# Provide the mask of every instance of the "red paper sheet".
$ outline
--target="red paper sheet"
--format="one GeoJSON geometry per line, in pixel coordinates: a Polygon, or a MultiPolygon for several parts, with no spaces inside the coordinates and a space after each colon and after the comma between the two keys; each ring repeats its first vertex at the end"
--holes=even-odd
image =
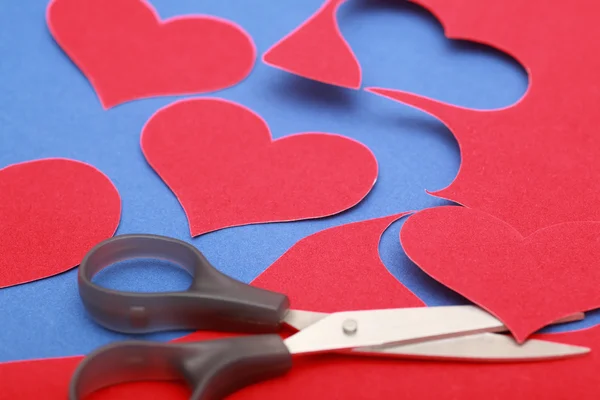
{"type": "Polygon", "coordinates": [[[121,202],[117,190],[108,177],[90,165],[77,161],[65,159],[44,159],[16,164],[0,169],[0,288],[24,283],[52,276],[77,266],[87,252],[97,243],[110,237],[115,233],[120,220],[121,202]]]}
{"type": "Polygon", "coordinates": [[[507,222],[525,236],[541,228],[562,222],[600,220],[600,206],[594,200],[600,191],[600,181],[596,173],[600,168],[600,143],[597,139],[600,116],[598,112],[600,76],[600,54],[593,38],[600,37],[600,2],[588,0],[566,2],[559,0],[507,0],[503,1],[481,0],[412,0],[427,8],[441,20],[447,37],[487,44],[512,55],[524,65],[530,76],[530,85],[524,97],[512,106],[495,110],[475,110],[459,107],[401,91],[377,88],[367,90],[420,109],[437,117],[452,131],[459,143],[462,161],[457,177],[447,188],[434,192],[436,196],[452,200],[468,207],[485,211],[507,222]]]}
{"type": "MultiPolygon", "coordinates": [[[[491,364],[370,359],[339,356],[307,357],[296,362],[292,371],[286,376],[249,387],[229,397],[233,399],[287,399],[292,400],[349,399],[374,400],[407,397],[418,400],[490,399],[494,400],[568,399],[595,400],[600,396],[600,387],[597,383],[597,372],[600,365],[600,326],[579,332],[535,336],[539,338],[594,348],[588,355],[557,361],[491,364]]],[[[328,229],[305,238],[287,252],[259,277],[254,284],[274,290],[284,291],[290,288],[296,268],[300,268],[296,285],[290,295],[294,307],[325,311],[349,309],[356,306],[361,308],[419,306],[423,304],[392,277],[382,264],[377,253],[378,238],[388,225],[400,216],[392,216],[328,229]],[[372,290],[365,290],[366,279],[372,290]]],[[[80,358],[59,359],[0,364],[0,376],[7,379],[0,394],[2,400],[43,398],[49,400],[65,400],[69,378],[80,358]]],[[[162,382],[144,382],[111,387],[90,396],[91,400],[122,400],[136,398],[187,400],[190,393],[182,384],[162,382]]],[[[182,341],[200,340],[214,338],[215,334],[199,333],[186,336],[182,341]]]]}
{"type": "Polygon", "coordinates": [[[379,254],[380,237],[389,225],[407,213],[405,213],[333,227],[306,237],[298,242],[284,254],[253,282],[255,286],[288,294],[293,308],[321,312],[333,312],[351,310],[426,306],[423,302],[396,280],[381,261],[379,254]]]}
{"type": "MultiPolygon", "coordinates": [[[[597,400],[600,396],[600,387],[597,383],[597,376],[600,363],[600,325],[586,330],[558,334],[534,335],[537,338],[593,348],[589,354],[564,360],[524,363],[506,363],[493,364],[397,360],[355,359],[336,357],[307,358],[294,366],[295,370],[285,377],[247,388],[227,398],[239,400],[261,399],[320,400],[333,399],[366,400],[394,399],[405,397],[415,400],[506,400],[557,399],[597,400]]],[[[68,381],[80,358],[67,358],[0,364],[0,375],[3,379],[0,400],[28,399],[66,400],[68,381]]],[[[189,400],[190,391],[182,384],[167,382],[144,382],[124,385],[101,391],[89,396],[89,400],[127,400],[138,398],[161,400],[189,400]]]]}
{"type": "Polygon", "coordinates": [[[362,200],[373,187],[378,173],[377,161],[371,151],[361,143],[343,136],[326,133],[308,133],[296,134],[273,140],[266,122],[250,109],[230,101],[213,98],[201,98],[176,102],[158,111],[147,123],[143,130],[141,144],[143,152],[149,163],[176,195],[184,209],[188,219],[192,237],[226,227],[260,223],[297,220],[329,216],[351,208],[362,200]]]}
{"type": "Polygon", "coordinates": [[[297,28],[266,51],[263,56],[263,62],[269,65],[300,76],[325,83],[355,89],[360,88],[361,80],[361,66],[349,45],[343,37],[338,26],[336,15],[338,8],[347,0],[326,0],[319,10],[297,28]]]}
{"type": "Polygon", "coordinates": [[[255,62],[256,52],[253,41],[245,31],[233,22],[210,16],[186,16],[162,20],[148,2],[141,0],[52,0],[48,7],[47,22],[51,33],[57,42],[90,81],[105,109],[133,100],[157,96],[187,94],[209,92],[229,87],[243,80],[250,72],[255,62]]]}
{"type": "Polygon", "coordinates": [[[401,231],[401,243],[408,257],[433,278],[467,298],[501,319],[520,342],[526,339],[530,334],[560,318],[579,312],[600,308],[600,270],[597,265],[600,254],[600,222],[578,222],[557,224],[540,230],[526,238],[504,222],[484,212],[456,206],[447,206],[423,210],[408,218],[401,231]]]}

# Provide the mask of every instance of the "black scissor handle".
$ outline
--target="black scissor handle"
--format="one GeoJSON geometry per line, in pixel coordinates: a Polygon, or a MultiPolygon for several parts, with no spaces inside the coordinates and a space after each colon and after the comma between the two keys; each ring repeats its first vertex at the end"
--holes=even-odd
{"type": "Polygon", "coordinates": [[[96,245],[85,257],[79,266],[78,281],[80,296],[89,314],[97,323],[111,330],[126,333],[144,333],[171,330],[209,330],[254,333],[277,332],[289,308],[289,299],[284,295],[247,285],[220,272],[192,245],[176,239],[154,235],[135,234],[115,236],[96,245]],[[184,268],[192,275],[193,281],[186,291],[151,293],[141,293],[118,291],[102,287],[92,282],[92,278],[101,270],[117,262],[134,258],[151,258],[167,260],[184,268]]]}
{"type": "Polygon", "coordinates": [[[166,380],[185,381],[192,391],[190,400],[220,400],[245,386],[282,375],[292,368],[292,357],[281,338],[275,334],[268,334],[180,344],[168,343],[155,343],[140,341],[128,341],[111,344],[97,350],[86,357],[78,366],[71,380],[69,400],[82,400],[91,393],[106,387],[128,382],[166,380]]]}

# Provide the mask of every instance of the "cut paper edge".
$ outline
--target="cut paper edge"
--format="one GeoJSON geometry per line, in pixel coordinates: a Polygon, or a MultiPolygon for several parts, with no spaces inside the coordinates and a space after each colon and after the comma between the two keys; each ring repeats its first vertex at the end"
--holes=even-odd
{"type": "Polygon", "coordinates": [[[480,113],[488,113],[502,110],[503,109],[480,110],[460,106],[434,99],[430,97],[420,95],[410,92],[400,90],[377,87],[366,87],[364,91],[392,100],[419,110],[428,114],[434,117],[444,124],[451,130],[452,125],[455,120],[459,120],[465,115],[480,113]]]}
{"type": "MultiPolygon", "coordinates": [[[[515,52],[492,38],[484,37],[478,32],[469,32],[469,30],[464,22],[460,22],[453,20],[450,15],[446,15],[447,9],[441,9],[441,2],[448,4],[445,0],[415,0],[407,0],[410,2],[419,6],[431,14],[439,23],[442,28],[445,37],[450,40],[458,40],[467,41],[490,47],[509,56],[517,62],[528,74],[530,79],[531,77],[523,58],[515,52]]],[[[459,7],[465,5],[464,3],[459,5],[454,3],[451,7],[452,11],[456,11],[459,7]]],[[[472,2],[474,3],[478,0],[472,2]]],[[[468,6],[471,4],[466,4],[468,6]]]]}
{"type": "MultiPolygon", "coordinates": [[[[366,304],[366,309],[406,307],[421,307],[427,305],[392,274],[382,261],[379,249],[381,238],[391,224],[413,212],[409,211],[392,215],[349,223],[328,228],[310,235],[298,241],[284,253],[254,280],[252,284],[265,289],[283,292],[289,295],[292,308],[331,313],[351,309],[362,309],[366,304]],[[339,255],[335,252],[342,248],[339,242],[349,235],[356,240],[361,240],[358,245],[364,246],[352,260],[362,257],[361,268],[351,263],[344,263],[345,268],[336,275],[336,279],[331,281],[334,267],[329,266],[334,258],[339,263],[343,263],[343,257],[349,257],[346,251],[339,255]],[[317,304],[313,303],[310,291],[311,287],[305,285],[304,289],[299,288],[298,280],[307,284],[316,280],[323,282],[327,281],[327,288],[329,295],[329,301],[322,301],[317,304]],[[350,300],[344,294],[353,290],[360,301],[353,306],[349,306],[350,300]],[[316,258],[316,252],[321,252],[318,263],[305,261],[307,258],[304,253],[316,258]],[[356,276],[361,273],[369,276],[368,280],[355,281],[356,276]],[[377,283],[377,288],[371,286],[361,281],[377,283]],[[387,294],[382,297],[376,297],[380,290],[387,294]],[[353,287],[344,288],[343,284],[353,287]],[[303,267],[308,263],[311,267],[303,267]],[[342,286],[338,286],[341,280],[342,286]]],[[[345,246],[353,249],[358,248],[355,244],[344,242],[345,246]]]]}
{"type": "Polygon", "coordinates": [[[457,144],[459,153],[460,161],[457,173],[450,183],[443,188],[431,191],[427,189],[424,191],[428,194],[435,197],[462,205],[459,201],[448,197],[444,197],[446,194],[459,179],[463,170],[463,146],[460,140],[457,136],[452,126],[452,121],[462,118],[465,114],[480,113],[487,112],[482,110],[475,110],[458,106],[409,92],[398,90],[375,87],[369,87],[364,89],[366,91],[387,99],[395,101],[425,113],[433,117],[445,126],[451,133],[457,144]]]}
{"type": "Polygon", "coordinates": [[[454,124],[458,125],[460,121],[475,115],[489,114],[502,111],[513,107],[514,104],[503,108],[484,110],[473,109],[456,105],[413,93],[400,90],[375,87],[368,87],[363,90],[410,107],[422,112],[434,118],[441,123],[449,130],[456,142],[459,150],[460,161],[457,173],[450,183],[441,189],[433,190],[426,189],[425,192],[430,195],[441,199],[453,202],[462,206],[469,207],[468,205],[457,199],[452,195],[454,186],[459,182],[464,181],[464,166],[463,162],[464,146],[460,137],[456,134],[456,130],[454,124]]]}
{"type": "Polygon", "coordinates": [[[323,83],[351,89],[360,89],[362,78],[361,66],[355,54],[349,44],[343,36],[337,21],[337,12],[339,7],[348,0],[326,0],[319,9],[297,27],[269,48],[262,56],[263,63],[291,74],[323,83]],[[295,60],[281,54],[282,49],[289,53],[291,47],[300,47],[297,42],[298,38],[308,34],[312,37],[315,23],[321,19],[331,18],[331,26],[327,26],[328,34],[333,33],[337,42],[335,46],[338,51],[344,50],[346,59],[343,66],[349,73],[344,76],[337,71],[328,71],[327,75],[332,75],[324,77],[322,72],[307,71],[306,65],[301,67],[293,64],[298,58],[307,57],[311,60],[310,68],[315,66],[323,55],[313,51],[303,55],[305,49],[294,49],[293,53],[298,53],[295,60]]]}

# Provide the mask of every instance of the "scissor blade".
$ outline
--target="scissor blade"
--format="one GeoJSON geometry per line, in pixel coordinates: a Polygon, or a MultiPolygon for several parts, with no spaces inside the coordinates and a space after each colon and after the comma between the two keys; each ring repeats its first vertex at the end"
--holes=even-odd
{"type": "Polygon", "coordinates": [[[312,325],[326,317],[331,314],[327,313],[316,312],[297,310],[289,310],[284,319],[284,322],[297,330],[302,330],[312,325]]]}
{"type": "Polygon", "coordinates": [[[490,314],[475,306],[447,306],[445,307],[432,307],[353,311],[333,313],[302,330],[285,340],[287,346],[292,353],[308,353],[347,349],[368,346],[376,346],[413,343],[486,332],[497,332],[505,329],[503,323],[490,314]]]}
{"type": "Polygon", "coordinates": [[[536,339],[530,339],[520,345],[510,336],[492,333],[477,334],[404,345],[376,347],[364,347],[353,349],[351,354],[384,356],[404,358],[430,359],[437,360],[462,360],[482,362],[488,361],[492,362],[511,361],[530,361],[565,358],[588,353],[590,349],[586,347],[571,345],[536,339]]]}
{"type": "MultiPolygon", "coordinates": [[[[298,310],[289,310],[287,315],[285,316],[284,321],[286,323],[297,330],[302,330],[328,316],[329,313],[298,310]]],[[[560,318],[551,325],[560,324],[577,321],[584,319],[584,313],[575,313],[566,317],[560,318]]],[[[507,330],[505,326],[504,330],[507,330]]]]}
{"type": "MultiPolygon", "coordinates": [[[[529,361],[569,357],[590,352],[589,348],[531,339],[524,344],[520,345],[509,336],[493,333],[483,333],[436,340],[412,344],[362,347],[353,349],[353,354],[364,355],[373,355],[383,357],[416,358],[442,360],[462,360],[483,362],[488,361],[498,362],[507,361],[529,361]]],[[[285,319],[286,323],[298,330],[305,329],[331,314],[325,313],[297,310],[290,310],[285,319]]],[[[557,324],[583,319],[583,313],[577,313],[556,321],[557,324]]],[[[504,326],[501,330],[506,330],[504,326]]]]}

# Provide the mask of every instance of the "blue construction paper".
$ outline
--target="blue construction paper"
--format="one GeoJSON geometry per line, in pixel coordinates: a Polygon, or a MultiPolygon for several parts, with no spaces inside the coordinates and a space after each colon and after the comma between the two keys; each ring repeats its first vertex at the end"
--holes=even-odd
{"type": "MultiPolygon", "coordinates": [[[[123,204],[122,220],[117,233],[153,233],[175,237],[193,243],[222,271],[248,283],[298,240],[317,231],[341,224],[447,203],[426,194],[425,190],[438,190],[449,184],[458,170],[460,158],[456,141],[442,123],[420,112],[365,92],[336,88],[295,77],[259,62],[244,83],[209,96],[219,96],[248,106],[266,119],[275,138],[302,131],[324,131],[347,135],[368,145],[379,160],[380,174],[374,189],[360,205],[345,213],[320,220],[247,226],[221,230],[190,240],[186,218],[175,197],[145,162],[139,147],[141,127],[156,110],[181,97],[155,98],[128,103],[104,112],[92,88],[81,73],[54,42],[45,25],[46,0],[4,1],[0,9],[0,167],[42,157],[68,157],[91,163],[109,176],[121,193],[123,204]]],[[[379,86],[407,90],[464,106],[483,108],[503,107],[519,99],[527,87],[526,72],[509,57],[484,47],[445,40],[440,24],[427,12],[401,1],[350,0],[339,12],[340,27],[362,63],[364,86],[379,86]]],[[[63,356],[86,353],[103,344],[128,337],[99,328],[86,315],[77,292],[76,269],[48,279],[0,290],[0,361],[63,356]]],[[[192,13],[210,14],[234,20],[251,34],[260,55],[319,8],[322,0],[252,1],[151,0],[163,18],[192,13]]],[[[402,219],[384,233],[380,248],[382,257],[389,270],[429,305],[454,304],[465,301],[425,276],[403,253],[397,238],[402,219]]],[[[163,291],[187,287],[190,278],[177,269],[155,264],[137,264],[107,272],[98,280],[109,287],[145,291],[163,291]]],[[[168,340],[186,332],[142,336],[147,339],[168,340]]],[[[584,322],[567,327],[571,329],[600,322],[600,315],[593,315],[584,322]]]]}

